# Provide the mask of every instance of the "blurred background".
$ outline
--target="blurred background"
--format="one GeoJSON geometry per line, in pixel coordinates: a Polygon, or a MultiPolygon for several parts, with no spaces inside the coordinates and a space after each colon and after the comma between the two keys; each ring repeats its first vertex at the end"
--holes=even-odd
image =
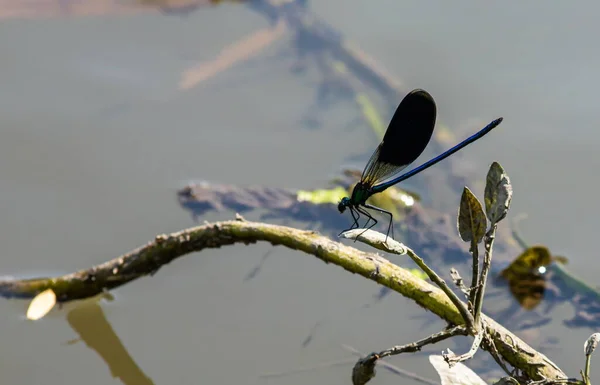
{"type": "MultiPolygon", "coordinates": [[[[60,275],[104,262],[150,241],[155,235],[180,230],[197,224],[178,203],[176,191],[192,181],[298,189],[321,189],[346,166],[361,169],[380,140],[363,120],[334,71],[340,64],[328,62],[318,39],[301,35],[308,30],[363,51],[405,91],[423,87],[435,97],[439,119],[461,140],[498,116],[506,119],[495,131],[455,156],[455,172],[469,177],[479,195],[490,162],[499,161],[511,177],[515,193],[510,216],[526,213],[529,218],[520,225],[523,238],[569,257],[569,271],[594,286],[600,271],[595,246],[600,135],[594,118],[600,54],[594,47],[600,31],[596,16],[600,6],[592,2],[499,3],[390,1],[254,2],[210,4],[194,1],[0,0],[0,241],[2,248],[0,275],[19,277],[60,275]]],[[[346,344],[366,353],[427,336],[445,325],[399,295],[389,295],[383,303],[365,308],[379,290],[376,284],[294,251],[260,244],[204,251],[177,260],[152,277],[141,279],[112,292],[116,299],[62,309],[35,323],[23,319],[28,301],[0,300],[0,374],[4,384],[198,384],[262,384],[349,383],[354,357],[340,346],[346,344]],[[263,374],[348,359],[348,363],[274,378],[262,378],[263,374]],[[255,280],[246,278],[269,251],[268,260],[255,280]]],[[[574,310],[564,303],[551,310],[552,321],[522,336],[574,377],[583,364],[582,344],[594,329],[564,325],[574,310]]],[[[429,171],[405,183],[430,200],[424,202],[454,217],[461,189],[444,189],[443,199],[418,186],[429,171]]],[[[425,354],[396,357],[390,362],[426,377],[438,379],[425,354]]],[[[484,352],[468,363],[487,379],[500,374],[484,352]]],[[[418,383],[382,370],[373,383],[418,383]]],[[[199,222],[232,219],[233,211],[208,211],[199,222]]],[[[370,91],[380,105],[397,105],[403,95],[391,97],[370,91]]],[[[426,349],[434,354],[457,345],[450,341],[426,349]]],[[[387,124],[394,110],[382,108],[381,119],[387,124]]],[[[261,219],[258,210],[243,214],[248,219],[261,219]]],[[[418,163],[436,154],[429,148],[418,163]]],[[[290,223],[308,229],[309,223],[290,223]]]]}

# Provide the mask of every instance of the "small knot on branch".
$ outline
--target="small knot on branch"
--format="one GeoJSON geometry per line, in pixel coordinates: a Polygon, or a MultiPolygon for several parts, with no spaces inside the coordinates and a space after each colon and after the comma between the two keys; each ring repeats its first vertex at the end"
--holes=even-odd
{"type": "Polygon", "coordinates": [[[168,238],[169,237],[165,234],[160,234],[155,236],[155,242],[158,246],[159,245],[165,242],[168,238]]]}

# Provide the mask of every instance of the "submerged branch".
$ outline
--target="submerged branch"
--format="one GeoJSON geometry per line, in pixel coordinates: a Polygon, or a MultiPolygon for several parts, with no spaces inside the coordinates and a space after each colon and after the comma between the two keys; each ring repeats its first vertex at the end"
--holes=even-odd
{"type": "MultiPolygon", "coordinates": [[[[313,255],[327,263],[333,263],[351,272],[372,280],[401,294],[453,325],[463,325],[464,321],[455,306],[441,290],[376,254],[364,252],[322,236],[315,232],[268,224],[246,221],[239,217],[234,221],[224,221],[192,228],[168,235],[159,235],[152,242],[117,258],[94,267],[60,277],[19,280],[0,281],[0,295],[7,297],[33,298],[37,294],[47,289],[53,289],[59,302],[63,302],[91,297],[107,290],[113,289],[138,278],[156,273],[160,267],[184,255],[206,249],[241,243],[248,244],[263,241],[301,251],[313,255]]],[[[482,315],[486,328],[498,351],[508,363],[525,372],[534,380],[566,378],[565,374],[549,360],[490,318],[482,315]]]]}

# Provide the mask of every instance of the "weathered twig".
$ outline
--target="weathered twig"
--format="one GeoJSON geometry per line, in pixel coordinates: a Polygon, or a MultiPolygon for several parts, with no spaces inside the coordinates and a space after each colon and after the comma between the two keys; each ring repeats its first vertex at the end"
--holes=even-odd
{"type": "Polygon", "coordinates": [[[390,349],[385,350],[379,353],[372,353],[358,360],[354,366],[352,379],[354,385],[365,385],[369,380],[375,376],[375,365],[378,360],[382,358],[407,352],[415,352],[420,351],[423,346],[436,343],[457,335],[467,335],[468,333],[464,326],[457,326],[441,331],[421,340],[401,346],[396,346],[390,349]]]}
{"type": "Polygon", "coordinates": [[[474,335],[474,340],[471,347],[469,351],[460,355],[455,355],[449,348],[447,354],[443,354],[444,360],[450,364],[452,367],[454,364],[468,360],[472,358],[479,348],[484,336],[483,332],[479,329],[474,335]]]}
{"type": "MultiPolygon", "coordinates": [[[[266,373],[261,375],[262,378],[278,377],[290,375],[303,372],[312,371],[323,368],[328,368],[340,365],[346,365],[355,362],[353,358],[328,362],[323,362],[315,365],[283,371],[266,373]]],[[[383,360],[377,360],[377,364],[390,372],[403,377],[409,378],[417,382],[424,383],[430,385],[437,385],[440,383],[416,374],[407,370],[401,368],[383,360]]],[[[365,354],[363,354],[356,349],[349,345],[342,344],[343,348],[364,359],[365,354]]]]}
{"type": "MultiPolygon", "coordinates": [[[[479,264],[479,251],[477,242],[475,240],[471,240],[472,266],[472,277],[470,289],[469,294],[469,299],[471,310],[475,309],[475,301],[481,288],[479,285],[480,281],[479,264]]],[[[479,320],[475,320],[476,325],[479,320]]]]}
{"type": "Polygon", "coordinates": [[[422,347],[431,344],[433,344],[458,335],[468,335],[468,332],[464,326],[455,326],[431,335],[418,341],[400,346],[396,346],[377,353],[378,358],[382,358],[407,352],[415,352],[420,351],[422,347]]]}
{"type": "MultiPolygon", "coordinates": [[[[378,360],[378,365],[383,367],[392,372],[396,374],[410,378],[417,382],[425,383],[431,385],[436,385],[439,383],[434,381],[415,374],[391,364],[389,362],[378,360]]],[[[348,345],[343,344],[342,347],[363,358],[365,355],[360,352],[354,348],[348,345]]]]}
{"type": "MultiPolygon", "coordinates": [[[[486,334],[486,329],[481,319],[481,314],[488,274],[491,266],[493,245],[498,222],[505,218],[509,209],[512,196],[512,187],[510,180],[502,167],[497,162],[493,162],[486,177],[485,198],[485,214],[483,207],[475,195],[466,186],[463,190],[458,213],[457,224],[460,237],[466,242],[470,242],[470,248],[473,258],[473,274],[469,297],[474,323],[474,328],[471,334],[475,337],[469,352],[457,356],[449,350],[444,356],[445,361],[452,365],[472,358],[477,351],[483,339],[489,340],[486,334]],[[479,263],[478,244],[484,239],[485,256],[481,274],[479,272],[479,263]],[[486,232],[488,218],[491,224],[489,230],[486,232]]],[[[492,355],[496,354],[493,341],[490,340],[489,346],[492,350],[492,355]]]]}
{"type": "MultiPolygon", "coordinates": [[[[428,275],[430,279],[440,287],[460,312],[467,327],[457,326],[434,334],[429,337],[407,345],[399,346],[386,350],[381,353],[373,353],[357,363],[357,367],[371,367],[373,362],[379,358],[384,354],[388,355],[419,351],[424,345],[438,342],[456,335],[474,335],[474,340],[471,349],[467,352],[461,355],[456,355],[449,350],[447,354],[444,354],[444,358],[451,366],[459,362],[471,359],[478,349],[481,342],[484,336],[482,329],[478,324],[474,325],[474,318],[465,305],[448,286],[445,281],[426,264],[416,253],[406,246],[379,233],[372,230],[354,229],[343,233],[341,236],[345,238],[359,240],[372,246],[378,249],[401,255],[406,254],[428,275]]],[[[471,291],[479,284],[476,282],[472,283],[471,291]]],[[[478,244],[474,241],[475,249],[478,244]]]]}
{"type": "MultiPolygon", "coordinates": [[[[97,266],[61,277],[0,281],[0,296],[31,298],[38,293],[49,288],[53,289],[59,301],[66,301],[91,297],[157,271],[162,266],[181,256],[209,248],[217,248],[238,243],[248,244],[263,241],[301,251],[313,255],[327,263],[333,263],[351,272],[372,280],[399,293],[432,312],[452,325],[462,325],[464,321],[460,313],[444,292],[408,271],[373,253],[367,253],[331,240],[316,233],[283,226],[237,220],[203,225],[168,235],[157,236],[154,241],[120,257],[97,266]]],[[[488,333],[493,340],[499,352],[508,363],[526,373],[533,379],[566,379],[565,374],[542,354],[538,352],[490,318],[482,315],[488,333]]]]}
{"type": "Polygon", "coordinates": [[[466,306],[449,287],[445,281],[422,260],[412,249],[373,230],[355,229],[340,234],[343,238],[358,240],[378,249],[400,255],[408,255],[427,275],[448,297],[456,307],[462,316],[468,330],[473,332],[474,328],[473,317],[469,312],[466,306]]]}
{"type": "MultiPolygon", "coordinates": [[[[494,343],[493,339],[491,339],[489,335],[486,334],[483,341],[484,347],[490,354],[496,362],[503,370],[506,374],[511,375],[513,374],[506,365],[504,359],[500,355],[494,343]]],[[[486,328],[484,325],[484,331],[486,328]]]]}
{"type": "Polygon", "coordinates": [[[464,294],[466,299],[469,300],[469,296],[470,290],[464,285],[464,281],[457,270],[455,268],[451,268],[450,273],[452,279],[455,285],[464,294]]]}
{"type": "Polygon", "coordinates": [[[493,246],[497,226],[498,225],[494,223],[486,234],[485,239],[485,252],[484,261],[481,274],[480,283],[479,289],[477,290],[477,294],[474,305],[474,316],[476,325],[480,322],[480,318],[481,314],[487,281],[487,277],[491,266],[493,246]]]}

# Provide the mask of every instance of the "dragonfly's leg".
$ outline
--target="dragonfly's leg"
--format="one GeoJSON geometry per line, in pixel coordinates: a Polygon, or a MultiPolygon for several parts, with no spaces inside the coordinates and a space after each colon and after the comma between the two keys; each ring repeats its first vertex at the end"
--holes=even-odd
{"type": "Polygon", "coordinates": [[[338,236],[345,232],[359,227],[359,225],[358,221],[360,217],[360,214],[357,212],[351,207],[349,207],[349,210],[351,214],[353,219],[353,223],[350,228],[344,230],[339,233],[338,236]]]}
{"type": "MultiPolygon", "coordinates": [[[[363,227],[364,228],[371,228],[369,227],[367,227],[367,226],[371,220],[372,219],[374,219],[370,216],[368,216],[368,218],[363,227]]],[[[375,224],[371,225],[372,228],[373,225],[375,224]]]]}
{"type": "Polygon", "coordinates": [[[352,217],[354,221],[353,224],[350,229],[358,228],[359,227],[359,223],[358,221],[360,217],[360,214],[355,212],[355,211],[351,206],[350,210],[352,217]]]}
{"type": "Polygon", "coordinates": [[[389,235],[391,230],[392,238],[393,240],[394,238],[393,225],[393,214],[390,212],[385,210],[369,204],[368,204],[363,205],[367,208],[377,211],[383,214],[389,215],[390,218],[388,228],[386,235],[386,242],[389,235]]]}
{"type": "Polygon", "coordinates": [[[374,227],[378,222],[370,213],[363,208],[361,208],[359,212],[368,217],[368,219],[364,226],[365,229],[368,230],[374,227]],[[372,219],[373,223],[367,227],[368,224],[372,219]]]}
{"type": "MultiPolygon", "coordinates": [[[[363,228],[369,229],[373,227],[377,222],[373,216],[370,213],[359,206],[356,206],[355,209],[357,212],[367,217],[367,220],[364,225],[363,228]],[[369,223],[372,220],[375,222],[368,227],[367,227],[369,223]]],[[[357,228],[360,227],[357,223],[357,228]]]]}
{"type": "Polygon", "coordinates": [[[366,228],[359,234],[355,240],[355,242],[357,238],[365,232],[375,226],[378,222],[370,213],[363,208],[357,207],[356,210],[360,213],[368,217],[368,221],[365,223],[365,227],[372,219],[373,223],[373,224],[366,228]]]}

